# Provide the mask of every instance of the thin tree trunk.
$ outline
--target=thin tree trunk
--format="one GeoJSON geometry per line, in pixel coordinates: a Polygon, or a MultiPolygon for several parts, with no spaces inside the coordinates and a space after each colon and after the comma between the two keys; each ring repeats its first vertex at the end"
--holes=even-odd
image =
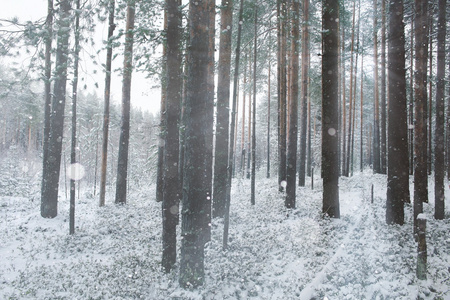
{"type": "MultiPolygon", "coordinates": [[[[305,186],[306,165],[307,139],[308,115],[309,103],[308,99],[309,65],[309,29],[308,31],[309,23],[309,0],[305,0],[303,3],[303,13],[302,36],[302,51],[301,74],[301,115],[300,150],[299,161],[300,159],[299,168],[299,178],[298,182],[299,186],[305,186]]],[[[293,79],[295,81],[295,74],[293,79]]],[[[297,26],[294,23],[293,26],[297,26]]]]}
{"type": "Polygon", "coordinates": [[[364,91],[363,87],[364,71],[363,73],[364,67],[364,57],[362,54],[361,61],[361,72],[360,93],[360,171],[363,172],[364,168],[364,150],[363,152],[364,146],[363,138],[364,120],[364,96],[363,91],[364,91]]]}
{"type": "Polygon", "coordinates": [[[429,86],[428,103],[428,148],[427,163],[428,175],[431,175],[432,167],[432,158],[433,154],[432,143],[432,114],[433,84],[432,80],[433,76],[433,21],[433,2],[430,2],[429,9],[430,11],[429,24],[429,76],[430,80],[428,82],[429,86]]]}
{"type": "Polygon", "coordinates": [[[135,0],[130,0],[127,5],[127,17],[125,39],[124,61],[123,72],[122,95],[122,115],[118,157],[116,188],[115,203],[118,204],[125,204],[127,195],[128,165],[128,155],[130,131],[130,115],[131,85],[133,50],[134,29],[135,11],[135,0]]]}
{"type": "Polygon", "coordinates": [[[114,20],[115,0],[110,0],[109,5],[109,20],[108,35],[107,46],[106,69],[104,98],[104,100],[103,128],[101,166],[100,193],[99,206],[105,206],[106,183],[107,163],[108,146],[109,124],[110,118],[109,114],[110,108],[110,94],[111,82],[112,60],[112,51],[113,47],[112,42],[112,38],[115,27],[114,20]]]}
{"type": "Polygon", "coordinates": [[[252,160],[251,173],[251,205],[255,205],[255,201],[256,193],[255,189],[256,173],[256,87],[256,83],[257,75],[256,77],[257,63],[257,29],[258,29],[257,25],[258,17],[257,13],[258,11],[257,5],[255,5],[254,10],[255,10],[254,15],[255,20],[254,21],[254,35],[253,72],[253,102],[252,109],[253,107],[252,123],[252,127],[251,156],[252,160]]]}
{"type": "Polygon", "coordinates": [[[382,4],[381,45],[381,77],[380,75],[381,83],[380,105],[381,111],[381,120],[380,129],[381,133],[380,138],[380,170],[381,174],[387,174],[387,164],[386,160],[387,156],[387,150],[386,146],[387,140],[386,132],[387,120],[387,114],[386,81],[386,0],[381,0],[382,4]]]}
{"type": "Polygon", "coordinates": [[[415,20],[415,38],[416,42],[415,47],[415,103],[415,153],[414,188],[414,233],[417,233],[417,215],[423,212],[423,202],[428,202],[427,156],[427,143],[428,139],[427,134],[427,87],[427,65],[428,43],[428,2],[423,0],[415,0],[416,11],[415,20]]]}
{"type": "MultiPolygon", "coordinates": [[[[231,125],[230,130],[231,133],[230,140],[234,140],[234,129],[236,126],[237,95],[239,75],[239,70],[240,54],[242,25],[243,15],[243,0],[240,0],[239,8],[239,12],[238,27],[235,57],[235,62],[233,82],[232,108],[231,119],[231,125]]],[[[230,213],[231,191],[232,177],[232,164],[234,157],[234,153],[233,148],[230,144],[229,147],[228,164],[227,171],[228,175],[227,180],[227,184],[226,197],[227,197],[225,213],[224,223],[223,246],[223,250],[226,250],[228,247],[229,223],[230,213]]]]}
{"type": "Polygon", "coordinates": [[[229,108],[230,92],[231,53],[232,23],[233,0],[222,0],[221,13],[220,41],[219,52],[218,75],[217,106],[216,139],[214,170],[213,209],[213,217],[223,217],[225,212],[226,194],[227,167],[228,161],[229,125],[229,120],[230,112],[229,108]]]}
{"type": "MultiPolygon", "coordinates": [[[[290,55],[291,63],[291,75],[290,88],[291,100],[289,103],[289,125],[287,151],[286,191],[285,204],[286,208],[296,208],[296,178],[297,156],[298,114],[298,108],[299,88],[298,84],[299,80],[299,48],[300,34],[299,30],[300,24],[300,5],[299,1],[292,1],[292,20],[291,33],[292,39],[290,55]]],[[[303,177],[305,173],[305,161],[303,161],[303,177]]],[[[304,108],[306,113],[306,104],[304,108]]]]}
{"type": "Polygon", "coordinates": [[[436,116],[435,139],[435,210],[434,217],[439,220],[444,219],[445,211],[445,190],[444,186],[445,168],[445,123],[444,119],[445,103],[445,62],[446,30],[446,0],[439,0],[438,7],[437,40],[437,68],[436,101],[436,116]]]}
{"type": "Polygon", "coordinates": [[[287,84],[286,59],[287,45],[286,30],[287,2],[279,0],[277,2],[278,28],[278,151],[279,159],[278,176],[279,190],[284,191],[283,184],[282,183],[286,181],[286,168],[287,164],[286,159],[286,144],[287,136],[286,138],[287,128],[287,84]]]}
{"type": "Polygon", "coordinates": [[[410,170],[409,174],[412,175],[414,174],[414,167],[415,163],[414,154],[414,45],[414,21],[413,19],[414,13],[411,18],[412,18],[411,23],[410,49],[410,88],[409,111],[409,125],[408,123],[409,131],[408,129],[409,135],[409,160],[410,166],[409,170],[410,170]]]}
{"type": "Polygon", "coordinates": [[[69,42],[70,22],[70,12],[71,8],[69,0],[60,0],[60,7],[59,18],[57,22],[58,29],[57,38],[54,90],[52,100],[52,116],[51,114],[47,162],[44,161],[43,177],[43,181],[41,193],[41,216],[45,218],[53,218],[57,216],[58,196],[62,149],[66,89],[67,73],[67,64],[69,51],[68,46],[69,42]]]}
{"type": "Polygon", "coordinates": [[[339,195],[339,172],[338,117],[336,113],[338,110],[338,83],[337,79],[338,65],[338,40],[339,28],[337,28],[336,23],[339,18],[339,2],[332,0],[323,0],[322,9],[322,110],[322,166],[323,188],[323,205],[322,212],[332,217],[336,218],[340,218],[339,195]]]}
{"type": "MultiPolygon", "coordinates": [[[[248,152],[247,150],[248,155],[247,164],[247,169],[246,175],[247,179],[250,179],[251,167],[251,149],[252,129],[252,92],[250,88],[249,90],[248,113],[248,129],[247,146],[248,152]]],[[[249,70],[248,75],[249,73],[249,81],[250,83],[250,78],[252,78],[252,63],[251,55],[248,61],[249,70]]]]}
{"type": "Polygon", "coordinates": [[[267,119],[267,162],[266,166],[267,170],[266,173],[266,178],[270,178],[270,137],[271,111],[271,102],[270,104],[271,96],[271,80],[270,82],[271,76],[271,63],[269,60],[268,67],[268,98],[267,119]]]}
{"type": "Polygon", "coordinates": [[[346,173],[346,152],[347,148],[346,143],[347,119],[346,114],[347,116],[346,101],[346,82],[345,77],[346,79],[345,68],[345,28],[342,28],[342,41],[341,39],[342,47],[342,57],[343,57],[341,65],[342,70],[341,74],[342,82],[342,113],[339,115],[342,115],[342,135],[340,135],[342,140],[342,144],[341,161],[342,165],[340,174],[345,175],[346,173]]]}
{"type": "Polygon", "coordinates": [[[75,181],[77,178],[76,172],[78,171],[75,166],[76,160],[76,143],[77,137],[76,133],[77,115],[77,99],[78,77],[79,62],[80,42],[79,22],[80,16],[80,0],[76,0],[76,5],[75,33],[75,39],[74,43],[75,48],[74,59],[74,75],[72,86],[72,112],[71,145],[71,162],[70,191],[70,197],[69,230],[69,234],[75,234],[75,181]]]}
{"type": "Polygon", "coordinates": [[[380,117],[379,108],[379,83],[378,66],[378,52],[377,19],[377,14],[378,10],[377,5],[377,0],[374,0],[373,4],[374,6],[373,11],[374,15],[373,20],[373,29],[374,51],[374,116],[373,139],[373,168],[375,173],[381,173],[380,147],[380,124],[379,115],[380,117]]]}

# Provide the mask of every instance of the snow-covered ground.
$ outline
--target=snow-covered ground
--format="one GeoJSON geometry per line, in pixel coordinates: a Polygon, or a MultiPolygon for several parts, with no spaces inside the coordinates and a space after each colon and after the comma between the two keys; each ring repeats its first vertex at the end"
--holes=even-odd
{"type": "Polygon", "coordinates": [[[417,299],[450,299],[450,194],[446,190],[446,220],[434,221],[433,183],[430,179],[430,203],[423,206],[428,219],[427,230],[428,254],[428,280],[419,280],[415,277],[417,250],[412,231],[412,205],[405,206],[406,222],[405,226],[386,226],[385,219],[386,177],[368,171],[340,181],[341,219],[321,218],[321,181],[316,179],[314,191],[307,187],[298,189],[297,209],[285,210],[283,197],[277,190],[276,179],[257,179],[256,207],[250,205],[250,180],[236,179],[233,184],[231,211],[229,250],[222,251],[222,220],[214,220],[212,227],[212,241],[207,244],[205,261],[206,277],[204,286],[196,290],[184,290],[177,285],[178,269],[167,275],[160,271],[161,249],[161,204],[154,201],[154,186],[130,193],[126,206],[113,205],[112,197],[108,197],[106,207],[98,208],[98,199],[84,193],[76,203],[76,234],[69,237],[68,200],[62,199],[59,205],[59,215],[54,219],[44,219],[40,217],[38,198],[0,197],[0,299],[417,299]],[[374,184],[374,203],[371,203],[371,188],[374,184]]]}

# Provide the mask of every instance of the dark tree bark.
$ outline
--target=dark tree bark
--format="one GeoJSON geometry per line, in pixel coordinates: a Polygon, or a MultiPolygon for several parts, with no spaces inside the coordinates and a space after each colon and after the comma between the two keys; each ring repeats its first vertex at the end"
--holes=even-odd
{"type": "Polygon", "coordinates": [[[105,206],[106,183],[107,161],[108,145],[109,123],[110,118],[109,114],[110,108],[110,94],[111,82],[112,60],[112,53],[113,47],[112,42],[112,38],[115,27],[114,20],[115,0],[109,0],[109,18],[107,47],[106,68],[104,100],[103,130],[102,146],[101,167],[100,192],[99,206],[105,206]]]}
{"type": "Polygon", "coordinates": [[[410,41],[410,81],[410,87],[409,110],[409,128],[408,132],[409,136],[409,149],[410,175],[414,175],[414,45],[414,22],[415,21],[411,20],[410,41]]]}
{"type": "MultiPolygon", "coordinates": [[[[243,14],[243,0],[240,0],[239,9],[239,14],[238,27],[235,58],[235,63],[233,79],[232,111],[231,116],[231,124],[230,131],[231,133],[230,140],[234,139],[236,123],[237,107],[238,84],[239,76],[240,49],[241,45],[241,38],[243,14]]],[[[223,250],[227,250],[228,246],[229,220],[230,216],[231,189],[232,181],[232,166],[235,154],[234,149],[230,143],[229,145],[229,153],[228,157],[227,178],[226,203],[224,223],[223,246],[223,250]]]]}
{"type": "Polygon", "coordinates": [[[127,5],[127,15],[125,39],[124,60],[122,91],[122,111],[121,128],[119,142],[118,162],[117,173],[116,188],[115,203],[120,204],[125,204],[127,195],[128,165],[128,155],[130,131],[130,110],[131,86],[133,50],[134,32],[135,8],[135,0],[130,0],[127,5]]]}
{"type": "Polygon", "coordinates": [[[427,161],[427,174],[431,176],[432,166],[433,168],[432,161],[433,152],[432,143],[432,111],[433,103],[432,99],[433,91],[432,92],[433,86],[433,80],[431,80],[433,77],[433,23],[434,13],[433,15],[434,5],[435,1],[429,1],[429,13],[430,17],[428,18],[429,22],[429,50],[428,54],[429,60],[429,76],[430,80],[428,82],[429,89],[428,100],[428,110],[427,108],[428,115],[427,120],[428,124],[428,138],[427,161]]]}
{"type": "Polygon", "coordinates": [[[267,151],[266,174],[266,178],[270,178],[270,161],[271,163],[270,154],[270,149],[271,151],[270,144],[270,136],[271,116],[270,118],[271,112],[271,102],[270,104],[271,98],[271,64],[269,60],[268,69],[268,98],[267,119],[267,145],[266,143],[267,151]]]}
{"type": "Polygon", "coordinates": [[[299,172],[299,178],[298,182],[299,186],[305,186],[306,164],[307,139],[308,117],[308,103],[309,64],[309,4],[309,0],[305,0],[303,3],[303,14],[302,37],[302,50],[301,73],[301,114],[300,139],[299,172]]]}
{"type": "Polygon", "coordinates": [[[374,111],[374,116],[373,139],[373,169],[375,173],[381,173],[381,168],[380,145],[380,123],[379,116],[380,118],[379,105],[379,90],[378,53],[378,41],[377,28],[378,24],[377,19],[377,0],[374,0],[373,4],[374,6],[373,32],[374,48],[374,111]]]}
{"type": "Polygon", "coordinates": [[[428,31],[428,1],[420,0],[415,0],[415,42],[415,127],[414,145],[415,155],[414,180],[414,233],[417,233],[417,217],[423,210],[423,202],[428,202],[427,153],[427,115],[427,79],[428,31]]]}
{"type": "Polygon", "coordinates": [[[182,19],[180,7],[181,5],[181,0],[166,0],[166,13],[168,17],[167,23],[166,50],[166,101],[165,122],[166,126],[163,176],[163,199],[162,204],[163,234],[162,232],[163,244],[162,265],[165,272],[170,272],[176,263],[176,228],[179,218],[180,189],[174,187],[179,187],[179,171],[178,167],[179,157],[179,128],[181,104],[182,82],[181,70],[182,66],[181,43],[181,33],[182,19]]]}
{"type": "Polygon", "coordinates": [[[445,201],[444,185],[445,169],[445,123],[444,119],[445,105],[445,70],[446,22],[446,0],[439,0],[438,7],[437,40],[437,69],[436,102],[436,116],[435,139],[435,162],[434,166],[435,170],[435,219],[444,220],[445,209],[444,205],[445,201]]]}
{"type": "Polygon", "coordinates": [[[225,212],[226,194],[226,188],[228,157],[229,130],[230,114],[230,82],[231,60],[232,17],[233,7],[233,0],[222,0],[221,11],[220,41],[219,48],[218,77],[217,100],[216,144],[215,149],[214,175],[213,204],[213,217],[223,217],[225,212]]]}
{"type": "Polygon", "coordinates": [[[388,127],[388,168],[387,172],[388,178],[386,212],[386,222],[389,224],[398,224],[402,225],[404,222],[404,203],[409,201],[409,176],[407,172],[409,168],[408,145],[408,131],[406,85],[405,56],[405,41],[403,17],[403,1],[390,1],[389,8],[388,71],[389,96],[388,127]]]}
{"type": "MultiPolygon", "coordinates": [[[[51,107],[52,103],[51,86],[51,54],[53,35],[53,0],[48,0],[48,7],[46,23],[45,49],[44,83],[45,87],[44,117],[43,142],[43,172],[47,172],[48,170],[46,166],[48,159],[48,154],[50,134],[51,107]]],[[[45,183],[44,179],[46,179],[48,175],[45,173],[43,173],[42,182],[42,189],[45,183]]]]}
{"type": "Polygon", "coordinates": [[[210,13],[212,1],[199,2],[191,0],[189,4],[189,25],[188,68],[186,92],[186,141],[183,184],[182,212],[180,276],[179,280],[181,287],[196,287],[204,283],[204,246],[207,232],[205,224],[206,215],[211,213],[205,210],[206,203],[210,202],[211,188],[212,164],[210,160],[212,156],[213,112],[213,100],[210,96],[209,83],[214,79],[209,69],[210,55],[210,35],[214,34],[210,13]]]}
{"type": "MultiPolygon", "coordinates": [[[[291,63],[291,72],[290,89],[291,101],[289,101],[289,125],[287,151],[286,191],[285,204],[286,208],[295,208],[296,204],[296,178],[297,156],[298,115],[298,108],[299,88],[298,84],[299,80],[299,48],[300,34],[299,30],[300,24],[300,5],[299,1],[292,1],[292,20],[291,33],[292,39],[290,55],[291,63]]],[[[306,170],[303,167],[303,177],[306,170]]]]}
{"type": "Polygon", "coordinates": [[[381,74],[380,78],[381,82],[380,105],[381,114],[380,129],[380,170],[381,174],[387,174],[387,163],[386,159],[387,155],[387,138],[386,134],[387,118],[386,113],[387,109],[386,86],[386,0],[381,0],[382,2],[381,39],[381,55],[380,59],[381,67],[381,74]]]}
{"type": "Polygon", "coordinates": [[[258,38],[257,29],[257,23],[258,19],[257,10],[257,5],[255,5],[254,10],[255,10],[254,17],[254,48],[253,54],[254,58],[253,63],[253,90],[252,113],[252,130],[251,153],[251,157],[252,161],[251,170],[251,205],[255,205],[256,183],[256,123],[256,83],[257,78],[256,74],[257,66],[257,36],[258,38]]]}
{"type": "Polygon", "coordinates": [[[287,25],[286,21],[287,11],[287,5],[286,1],[277,0],[278,37],[278,50],[277,48],[278,56],[278,70],[277,74],[278,98],[278,154],[279,158],[278,171],[278,176],[279,190],[283,192],[282,182],[285,182],[286,178],[286,169],[287,163],[286,159],[287,131],[287,77],[286,64],[287,66],[286,58],[287,46],[286,29],[287,25]]]}
{"type": "Polygon", "coordinates": [[[69,230],[70,235],[75,233],[75,181],[77,176],[78,175],[74,173],[77,171],[75,166],[76,160],[76,148],[77,134],[76,136],[77,128],[77,100],[78,78],[79,61],[80,43],[79,21],[80,17],[80,0],[76,0],[76,5],[75,33],[74,35],[75,37],[74,45],[75,49],[74,58],[74,76],[72,84],[72,117],[71,140],[71,165],[70,188],[70,197],[69,230]]]}
{"type": "Polygon", "coordinates": [[[63,0],[59,2],[60,8],[59,18],[57,21],[57,47],[55,69],[54,91],[52,96],[52,112],[50,122],[49,140],[47,161],[44,161],[42,189],[41,192],[41,216],[45,218],[53,218],[57,216],[58,195],[61,160],[64,119],[65,98],[66,94],[67,68],[69,49],[68,50],[70,26],[70,11],[71,9],[69,0],[63,0]]]}
{"type": "Polygon", "coordinates": [[[332,0],[323,0],[322,9],[322,166],[323,188],[323,205],[322,212],[332,217],[336,218],[340,218],[339,197],[339,188],[338,184],[339,180],[338,119],[337,110],[338,112],[338,83],[337,79],[338,75],[338,39],[339,29],[336,23],[339,18],[339,2],[332,0]]]}

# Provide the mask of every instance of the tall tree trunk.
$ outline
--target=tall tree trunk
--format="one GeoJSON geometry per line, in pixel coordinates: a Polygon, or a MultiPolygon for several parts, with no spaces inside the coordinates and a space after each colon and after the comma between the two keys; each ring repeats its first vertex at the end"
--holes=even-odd
{"type": "Polygon", "coordinates": [[[74,70],[74,76],[72,86],[72,117],[71,140],[71,162],[70,191],[70,202],[69,225],[69,233],[74,235],[75,231],[75,181],[77,178],[76,172],[78,171],[75,165],[76,161],[76,143],[77,137],[76,133],[77,115],[77,100],[78,78],[79,61],[80,43],[80,30],[79,26],[80,12],[80,0],[76,0],[76,8],[75,31],[75,37],[74,70]]]}
{"type": "Polygon", "coordinates": [[[176,263],[176,228],[179,218],[179,213],[180,189],[174,187],[179,187],[179,171],[178,167],[179,159],[179,126],[181,110],[182,77],[181,74],[182,63],[181,44],[181,33],[182,19],[180,7],[181,5],[181,0],[166,0],[166,13],[168,17],[167,24],[166,47],[166,97],[166,108],[165,117],[166,131],[164,145],[163,192],[162,210],[163,228],[162,236],[163,244],[162,265],[165,272],[170,272],[176,263]]]}
{"type": "Polygon", "coordinates": [[[415,0],[416,13],[415,18],[415,83],[415,135],[414,139],[415,145],[415,154],[414,183],[414,233],[417,233],[417,217],[423,210],[423,202],[428,202],[427,154],[427,99],[427,65],[428,43],[428,2],[423,0],[415,0]]]}
{"type": "Polygon", "coordinates": [[[404,224],[404,203],[409,201],[409,175],[404,171],[409,169],[408,146],[408,131],[406,85],[405,56],[405,40],[403,18],[403,1],[390,1],[389,8],[388,71],[389,96],[388,133],[388,170],[387,168],[388,181],[386,211],[386,222],[389,224],[404,224]]]}
{"type": "Polygon", "coordinates": [[[257,28],[258,14],[257,16],[258,8],[255,4],[254,11],[255,9],[254,16],[254,47],[253,58],[254,56],[253,63],[253,100],[252,111],[252,130],[251,153],[252,162],[251,171],[251,205],[255,205],[255,196],[256,192],[255,188],[256,188],[255,184],[256,178],[256,86],[256,82],[257,78],[256,74],[257,66],[257,28]]]}
{"type": "Polygon", "coordinates": [[[353,90],[353,73],[354,67],[353,58],[354,54],[355,34],[355,24],[356,6],[356,2],[357,1],[353,0],[352,27],[351,39],[350,62],[350,78],[349,97],[348,130],[346,156],[345,161],[346,161],[344,170],[343,175],[347,177],[349,176],[351,152],[351,146],[352,126],[353,116],[352,118],[353,110],[353,102],[354,97],[353,90]]]}
{"type": "MultiPolygon", "coordinates": [[[[298,108],[299,88],[298,84],[299,80],[299,50],[300,34],[299,30],[300,24],[300,5],[299,1],[292,1],[292,20],[291,33],[292,39],[290,55],[291,65],[291,76],[290,85],[291,101],[289,101],[289,125],[287,151],[286,191],[285,204],[286,208],[295,208],[296,204],[296,176],[297,158],[298,114],[298,108]]],[[[305,168],[303,168],[303,177],[305,173],[305,168]]],[[[303,109],[306,111],[306,105],[303,109]]],[[[305,161],[303,161],[303,166],[305,165],[305,161]]]]}
{"type": "Polygon", "coordinates": [[[381,77],[380,75],[381,83],[380,106],[381,112],[381,116],[380,129],[381,133],[380,138],[380,172],[383,174],[388,174],[386,169],[387,165],[386,159],[387,155],[386,142],[387,144],[386,129],[387,123],[386,114],[387,110],[386,85],[386,0],[382,0],[381,40],[381,77]]]}
{"type": "Polygon", "coordinates": [[[435,170],[435,211],[434,215],[436,219],[440,220],[444,219],[445,209],[444,205],[445,201],[444,176],[445,178],[445,123],[444,119],[445,105],[445,62],[446,30],[446,0],[439,0],[438,7],[437,40],[437,68],[436,101],[436,116],[435,139],[435,162],[434,166],[435,170]]]}
{"type": "MultiPolygon", "coordinates": [[[[243,0],[240,0],[239,8],[239,12],[238,27],[235,57],[235,63],[233,79],[232,109],[231,118],[231,122],[230,131],[231,133],[230,140],[234,139],[235,130],[236,125],[237,103],[239,73],[241,38],[243,15],[243,0]]],[[[231,190],[232,180],[232,165],[234,158],[234,154],[233,148],[231,144],[229,144],[229,152],[228,159],[227,176],[226,203],[224,223],[223,248],[225,251],[228,247],[229,222],[230,214],[231,190]]]]}
{"type": "Polygon", "coordinates": [[[379,89],[378,60],[378,40],[377,29],[378,25],[377,18],[377,0],[374,0],[373,5],[374,5],[373,12],[374,15],[373,20],[373,29],[374,51],[374,116],[373,139],[373,168],[375,173],[381,173],[380,147],[380,124],[379,115],[380,117],[379,108],[379,89]]]}
{"type": "Polygon", "coordinates": [[[429,53],[428,51],[429,58],[429,76],[430,80],[428,82],[429,87],[428,102],[428,118],[427,116],[428,124],[428,146],[427,165],[428,175],[431,175],[432,167],[432,158],[433,154],[432,143],[432,106],[433,84],[432,80],[433,76],[433,16],[434,18],[433,11],[433,5],[434,1],[431,1],[429,4],[430,17],[428,18],[429,22],[429,53]]]}
{"type": "Polygon", "coordinates": [[[210,36],[214,34],[214,27],[211,23],[211,6],[213,1],[198,2],[191,0],[189,4],[189,31],[188,64],[186,103],[186,142],[184,168],[182,210],[180,275],[179,282],[182,287],[196,287],[202,285],[204,281],[204,244],[208,239],[205,221],[210,212],[204,210],[210,200],[211,193],[212,157],[213,113],[213,100],[210,91],[210,83],[213,79],[213,75],[210,71],[210,61],[211,57],[210,36]]]}
{"type": "Polygon", "coordinates": [[[410,35],[410,87],[409,110],[409,125],[408,123],[409,131],[408,129],[409,136],[409,161],[410,163],[409,174],[412,175],[414,174],[414,167],[415,163],[414,154],[414,45],[414,21],[412,15],[410,35]]]}
{"type": "MultiPolygon", "coordinates": [[[[251,155],[251,147],[252,127],[252,92],[250,88],[249,90],[248,113],[248,129],[247,146],[248,152],[247,150],[248,155],[247,164],[247,169],[246,175],[247,179],[250,179],[251,155]]],[[[249,84],[252,77],[252,63],[251,55],[248,61],[249,73],[248,71],[249,77],[249,84]]]]}
{"type": "Polygon", "coordinates": [[[282,191],[284,190],[283,186],[286,179],[286,168],[287,164],[286,159],[286,155],[287,113],[287,73],[286,66],[287,64],[286,59],[287,45],[286,30],[287,24],[286,20],[287,12],[287,2],[279,0],[277,2],[278,30],[278,72],[277,76],[278,82],[278,156],[279,154],[278,176],[279,190],[282,191]]]}
{"type": "MultiPolygon", "coordinates": [[[[52,104],[51,83],[51,55],[53,35],[53,0],[48,0],[48,6],[46,23],[45,50],[44,82],[45,88],[44,116],[43,143],[43,170],[41,192],[43,192],[44,186],[46,184],[46,180],[48,176],[48,170],[47,166],[48,158],[48,153],[50,136],[51,108],[52,104]]],[[[6,129],[4,135],[6,138],[6,129]]],[[[5,143],[3,141],[3,146],[5,143]]]]}
{"type": "Polygon", "coordinates": [[[240,169],[242,173],[242,177],[244,177],[245,171],[246,152],[245,147],[245,130],[246,108],[246,93],[247,73],[247,69],[245,65],[247,61],[247,55],[245,55],[244,71],[244,75],[242,87],[243,93],[242,113],[241,130],[241,160],[240,169]]]}
{"type": "Polygon", "coordinates": [[[364,71],[363,73],[364,67],[364,57],[362,54],[361,61],[361,72],[360,93],[360,171],[363,172],[364,166],[364,144],[363,140],[364,122],[364,96],[363,91],[364,91],[363,87],[364,71]]]}
{"type": "Polygon", "coordinates": [[[338,118],[336,113],[338,110],[338,83],[337,79],[338,69],[338,40],[339,28],[337,28],[336,23],[339,18],[339,2],[332,0],[323,0],[322,9],[322,166],[323,188],[323,205],[322,212],[332,217],[336,218],[340,218],[339,195],[339,181],[338,118]]]}
{"type": "Polygon", "coordinates": [[[213,217],[223,217],[225,212],[226,192],[226,188],[228,157],[229,129],[230,109],[229,110],[230,100],[230,86],[231,54],[232,22],[233,0],[222,0],[221,11],[220,43],[219,50],[218,75],[217,102],[216,142],[215,149],[213,203],[213,217]]]}
{"type": "Polygon", "coordinates": [[[299,186],[305,186],[306,163],[307,141],[308,113],[308,102],[309,63],[309,32],[308,28],[309,24],[309,0],[305,0],[303,3],[303,13],[302,36],[302,50],[301,73],[301,119],[300,146],[300,153],[299,157],[300,161],[299,168],[299,183],[298,181],[299,186]]]}
{"type": "Polygon", "coordinates": [[[114,20],[115,0],[109,0],[109,22],[108,31],[107,46],[106,69],[104,98],[103,132],[102,143],[101,168],[100,193],[99,205],[104,207],[105,203],[106,185],[107,161],[108,145],[109,123],[110,118],[109,114],[110,108],[110,92],[111,82],[112,60],[112,51],[113,47],[112,42],[112,38],[115,27],[114,20]]]}
{"type": "Polygon", "coordinates": [[[122,92],[122,112],[121,127],[119,143],[116,188],[115,203],[125,204],[127,195],[128,165],[128,155],[130,131],[130,110],[131,86],[133,50],[135,11],[135,0],[130,0],[127,5],[127,15],[125,41],[123,75],[122,92]]]}
{"type": "Polygon", "coordinates": [[[346,143],[347,119],[346,114],[347,116],[346,101],[346,84],[345,63],[346,59],[345,58],[345,28],[342,28],[342,38],[341,42],[342,52],[342,61],[341,65],[342,71],[341,70],[342,86],[342,111],[340,115],[342,115],[342,124],[341,126],[342,130],[342,134],[339,134],[342,140],[341,162],[342,164],[341,171],[340,173],[345,176],[346,171],[346,152],[347,148],[346,143]]]}
{"type": "Polygon", "coordinates": [[[67,70],[67,64],[69,51],[68,46],[69,42],[70,22],[70,12],[71,8],[69,0],[61,0],[59,4],[60,6],[59,18],[57,21],[57,44],[55,72],[54,90],[52,100],[52,113],[50,123],[49,139],[47,160],[44,164],[43,175],[43,181],[41,193],[41,216],[45,218],[53,218],[57,216],[58,196],[63,136],[65,100],[66,92],[67,70]]]}
{"type": "Polygon", "coordinates": [[[267,119],[267,145],[266,143],[267,151],[266,174],[266,178],[270,178],[270,140],[271,112],[271,102],[270,104],[271,98],[271,63],[269,60],[268,67],[268,98],[267,119]]]}

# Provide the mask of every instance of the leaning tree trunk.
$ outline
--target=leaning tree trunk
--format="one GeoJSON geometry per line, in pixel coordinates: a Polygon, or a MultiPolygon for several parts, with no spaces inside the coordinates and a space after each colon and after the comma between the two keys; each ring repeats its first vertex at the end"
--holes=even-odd
{"type": "Polygon", "coordinates": [[[110,113],[110,94],[111,82],[112,60],[112,51],[113,47],[112,42],[113,32],[115,28],[114,19],[114,14],[115,0],[110,0],[109,5],[109,20],[108,35],[107,46],[106,69],[104,98],[103,132],[102,145],[101,168],[100,191],[100,195],[99,206],[105,206],[106,182],[107,164],[108,142],[109,127],[110,113]]]}
{"type": "Polygon", "coordinates": [[[67,74],[67,66],[69,50],[68,47],[69,43],[70,19],[70,1],[66,0],[61,0],[59,18],[57,22],[57,46],[56,55],[55,74],[54,89],[52,101],[52,112],[50,122],[50,128],[47,161],[44,161],[43,176],[41,195],[41,216],[45,218],[53,218],[57,216],[58,195],[62,148],[63,132],[67,74]]]}
{"type": "Polygon", "coordinates": [[[339,103],[337,73],[338,75],[338,40],[339,28],[337,28],[336,23],[339,18],[339,2],[332,0],[323,0],[322,9],[322,110],[322,166],[323,188],[323,205],[322,212],[332,217],[336,218],[340,218],[339,197],[339,171],[338,118],[337,112],[339,103]]]}
{"type": "Polygon", "coordinates": [[[405,171],[409,169],[408,144],[408,124],[407,107],[406,86],[405,51],[405,40],[403,20],[403,5],[402,1],[391,1],[389,5],[388,74],[389,93],[388,128],[388,167],[387,172],[388,178],[387,187],[386,220],[388,224],[404,224],[404,203],[409,201],[409,174],[405,171]]]}
{"type": "Polygon", "coordinates": [[[445,123],[444,119],[445,103],[445,56],[446,20],[446,0],[439,0],[437,31],[437,68],[436,103],[436,116],[435,139],[435,209],[435,219],[444,220],[445,209],[444,205],[445,201],[444,185],[445,169],[445,123]]]}
{"type": "Polygon", "coordinates": [[[135,12],[135,4],[134,0],[128,1],[127,10],[127,17],[125,39],[124,61],[123,74],[122,99],[122,111],[121,128],[119,142],[118,162],[117,173],[116,188],[115,203],[125,204],[127,195],[128,165],[128,155],[130,131],[130,108],[132,67],[133,51],[134,28],[135,12]]]}
{"type": "Polygon", "coordinates": [[[217,103],[216,141],[215,149],[214,176],[213,203],[213,217],[223,217],[225,212],[226,194],[226,188],[228,156],[229,130],[229,119],[230,113],[229,109],[230,91],[231,52],[232,24],[233,0],[222,0],[221,13],[220,42],[219,51],[218,74],[217,103]]]}

